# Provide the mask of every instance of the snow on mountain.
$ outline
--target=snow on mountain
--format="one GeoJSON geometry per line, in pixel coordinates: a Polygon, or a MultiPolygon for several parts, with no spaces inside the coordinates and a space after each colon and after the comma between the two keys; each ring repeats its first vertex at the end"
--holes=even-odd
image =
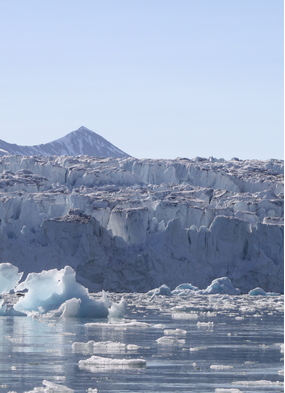
{"type": "Polygon", "coordinates": [[[31,146],[22,146],[8,143],[4,141],[0,140],[0,156],[7,155],[18,155],[27,156],[40,155],[44,156],[59,155],[77,156],[78,155],[87,155],[101,157],[112,157],[117,158],[126,157],[130,156],[119,149],[102,137],[94,132],[82,126],[79,129],[68,134],[64,137],[49,143],[31,146]]]}
{"type": "Polygon", "coordinates": [[[126,158],[99,158],[87,156],[27,157],[11,155],[0,157],[0,263],[10,262],[26,273],[52,269],[61,269],[68,265],[74,268],[81,283],[93,290],[128,291],[145,292],[165,284],[172,289],[182,283],[189,283],[200,288],[206,288],[215,278],[228,277],[235,287],[246,293],[253,288],[260,287],[267,292],[283,292],[283,161],[277,160],[260,161],[254,160],[192,159],[161,160],[126,158]]]}

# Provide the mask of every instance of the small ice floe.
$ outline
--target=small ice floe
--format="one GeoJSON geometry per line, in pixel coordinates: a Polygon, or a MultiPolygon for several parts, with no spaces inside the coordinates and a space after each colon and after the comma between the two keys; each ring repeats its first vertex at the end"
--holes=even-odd
{"type": "Polygon", "coordinates": [[[87,391],[87,393],[98,393],[98,389],[96,389],[88,388],[87,391]]]}
{"type": "Polygon", "coordinates": [[[96,342],[92,340],[91,340],[86,343],[80,342],[74,342],[72,345],[72,351],[78,353],[89,354],[91,355],[97,353],[121,353],[126,351],[126,344],[120,342],[106,341],[96,342]]]}
{"type": "Polygon", "coordinates": [[[100,327],[100,326],[106,328],[126,329],[131,328],[147,328],[151,327],[151,325],[145,322],[134,321],[128,322],[124,322],[124,321],[116,323],[111,321],[110,321],[107,323],[96,322],[92,323],[86,323],[85,326],[89,328],[93,328],[100,327]]]}
{"type": "Polygon", "coordinates": [[[164,331],[164,335],[167,336],[185,336],[187,333],[187,331],[183,329],[178,329],[179,328],[175,329],[165,329],[164,331]]]}
{"type": "Polygon", "coordinates": [[[194,319],[198,319],[199,315],[197,313],[193,312],[188,313],[186,312],[176,312],[171,314],[171,318],[177,320],[183,319],[187,320],[194,319]]]}
{"type": "Polygon", "coordinates": [[[258,287],[255,288],[250,291],[249,291],[248,295],[253,296],[277,296],[281,294],[273,292],[268,292],[268,293],[263,290],[262,288],[258,287]]]}
{"type": "Polygon", "coordinates": [[[152,326],[153,328],[160,329],[165,329],[165,325],[163,324],[156,324],[152,326]]]}
{"type": "Polygon", "coordinates": [[[259,380],[253,381],[255,380],[249,381],[250,380],[246,380],[244,381],[234,381],[233,380],[232,385],[253,386],[281,386],[279,387],[284,386],[284,382],[282,381],[275,381],[263,380],[259,380]]]}
{"type": "Polygon", "coordinates": [[[190,347],[189,350],[190,352],[194,352],[202,350],[206,350],[209,348],[205,347],[190,347]]]}
{"type": "Polygon", "coordinates": [[[176,337],[172,336],[163,336],[159,338],[156,341],[158,345],[167,346],[180,346],[185,344],[185,340],[183,339],[177,339],[176,337]]]}
{"type": "Polygon", "coordinates": [[[211,321],[207,322],[202,322],[198,321],[197,323],[197,327],[200,328],[214,329],[213,328],[214,324],[215,323],[211,321]]]}
{"type": "Polygon", "coordinates": [[[128,344],[126,347],[127,351],[133,351],[133,352],[137,351],[142,348],[141,346],[134,344],[128,344]]]}
{"type": "Polygon", "coordinates": [[[156,288],[147,292],[146,295],[151,296],[151,297],[160,295],[165,296],[171,296],[171,291],[169,287],[165,284],[164,284],[157,288],[156,288]]]}
{"type": "Polygon", "coordinates": [[[192,292],[198,291],[199,289],[198,287],[194,286],[190,283],[185,283],[178,285],[172,292],[171,291],[172,295],[176,295],[180,296],[187,295],[192,292]]]}
{"type": "Polygon", "coordinates": [[[231,365],[226,365],[212,364],[214,365],[210,365],[210,369],[217,370],[228,370],[233,368],[233,366],[231,365]]]}
{"type": "Polygon", "coordinates": [[[244,393],[238,389],[230,389],[220,388],[216,388],[215,391],[215,393],[244,393]]]}
{"type": "Polygon", "coordinates": [[[41,387],[36,387],[31,391],[27,391],[24,393],[72,393],[75,391],[63,385],[56,384],[52,382],[45,380],[43,380],[42,383],[45,386],[41,387]]]}
{"type": "Polygon", "coordinates": [[[142,368],[146,366],[146,360],[144,359],[127,359],[109,358],[97,356],[94,355],[89,358],[85,360],[80,360],[79,363],[79,368],[82,369],[87,369],[94,372],[98,371],[98,369],[103,368],[103,369],[130,368],[142,368]]]}

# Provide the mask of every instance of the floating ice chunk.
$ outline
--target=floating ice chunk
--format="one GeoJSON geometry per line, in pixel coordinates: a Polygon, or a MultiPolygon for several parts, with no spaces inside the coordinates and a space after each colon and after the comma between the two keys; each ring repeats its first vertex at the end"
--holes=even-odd
{"type": "Polygon", "coordinates": [[[209,348],[205,347],[190,347],[189,350],[190,352],[194,352],[202,350],[205,350],[209,348]]]}
{"type": "Polygon", "coordinates": [[[127,304],[124,298],[122,298],[119,304],[113,303],[109,309],[109,313],[108,317],[111,318],[123,318],[126,312],[127,304]]]}
{"type": "Polygon", "coordinates": [[[134,344],[128,344],[126,347],[127,350],[130,351],[137,351],[142,348],[141,346],[134,344]]]}
{"type": "Polygon", "coordinates": [[[200,292],[198,293],[205,294],[221,294],[236,295],[240,294],[240,290],[238,289],[233,287],[231,280],[227,277],[222,277],[214,280],[212,282],[206,289],[198,291],[200,292]]]}
{"type": "Polygon", "coordinates": [[[231,365],[220,365],[216,364],[218,365],[213,364],[215,365],[210,365],[210,369],[219,370],[226,370],[231,369],[234,367],[231,365]]]}
{"type": "Polygon", "coordinates": [[[248,293],[251,296],[266,296],[267,294],[262,288],[258,287],[257,287],[253,289],[248,293]]]}
{"type": "Polygon", "coordinates": [[[174,295],[180,295],[187,294],[192,291],[196,291],[200,289],[199,288],[195,286],[194,286],[190,283],[185,283],[178,285],[171,293],[174,295]]]}
{"type": "Polygon", "coordinates": [[[126,348],[126,344],[120,342],[106,341],[96,342],[92,340],[91,340],[86,343],[79,342],[75,342],[72,344],[72,348],[73,352],[80,353],[86,353],[92,355],[92,354],[101,353],[118,353],[125,352],[126,348]]]}
{"type": "Polygon", "coordinates": [[[171,292],[169,287],[167,285],[163,284],[158,288],[156,288],[147,292],[146,294],[150,296],[155,296],[160,295],[167,296],[171,296],[171,292]]]}
{"type": "Polygon", "coordinates": [[[244,393],[238,389],[228,389],[220,388],[216,388],[215,391],[215,393],[244,393]]]}
{"type": "Polygon", "coordinates": [[[179,346],[185,344],[185,340],[183,339],[177,339],[176,337],[170,336],[165,336],[158,338],[156,341],[158,345],[169,346],[179,346]]]}
{"type": "Polygon", "coordinates": [[[141,368],[146,366],[146,360],[142,359],[123,359],[109,358],[97,356],[94,355],[89,358],[85,360],[80,360],[79,363],[79,368],[82,369],[87,369],[91,371],[98,371],[98,369],[103,368],[108,368],[106,369],[115,368],[141,368]]]}
{"type": "Polygon", "coordinates": [[[0,266],[0,293],[8,293],[13,289],[14,289],[20,280],[23,274],[22,272],[20,273],[18,272],[18,268],[7,262],[8,263],[1,263],[0,266]]]}
{"type": "Polygon", "coordinates": [[[66,317],[89,317],[106,318],[109,313],[108,307],[112,304],[103,293],[102,300],[94,300],[89,297],[88,289],[84,287],[75,280],[75,272],[71,267],[67,266],[61,270],[54,269],[47,271],[43,271],[40,273],[31,273],[27,276],[26,280],[18,285],[16,289],[20,291],[27,289],[28,291],[24,297],[20,298],[14,306],[14,310],[30,314],[37,313],[44,314],[50,312],[48,315],[66,317]]]}
{"type": "Polygon", "coordinates": [[[152,326],[153,328],[160,329],[165,329],[165,325],[160,323],[161,324],[156,324],[152,326]]]}
{"type": "Polygon", "coordinates": [[[262,288],[258,287],[257,287],[253,289],[248,293],[251,296],[277,296],[281,295],[279,293],[271,292],[265,292],[262,288]]]}
{"type": "Polygon", "coordinates": [[[75,391],[63,385],[56,384],[52,382],[45,380],[43,380],[42,384],[46,387],[36,387],[31,391],[27,391],[24,393],[72,393],[75,391]]]}
{"type": "Polygon", "coordinates": [[[198,320],[197,324],[197,327],[200,328],[205,328],[212,329],[214,325],[214,322],[211,321],[207,322],[200,322],[198,320]]]}
{"type": "Polygon", "coordinates": [[[188,313],[184,312],[176,312],[171,314],[172,319],[178,320],[183,319],[198,319],[199,315],[196,313],[192,312],[188,313]]]}
{"type": "Polygon", "coordinates": [[[284,382],[282,381],[273,381],[265,380],[249,381],[245,380],[247,381],[233,381],[232,384],[235,385],[252,386],[284,386],[284,382]]]}
{"type": "Polygon", "coordinates": [[[107,323],[96,322],[90,323],[86,323],[85,326],[91,328],[95,328],[99,326],[107,328],[116,328],[116,329],[120,328],[124,329],[129,328],[147,328],[151,327],[151,325],[145,322],[134,321],[130,322],[126,322],[122,321],[121,323],[115,323],[110,321],[107,323]]]}
{"type": "Polygon", "coordinates": [[[87,391],[87,393],[98,393],[98,389],[96,389],[88,388],[87,391]]]}
{"type": "Polygon", "coordinates": [[[182,329],[178,329],[178,328],[176,329],[165,329],[164,331],[164,335],[167,336],[172,336],[170,335],[179,336],[185,336],[187,333],[187,331],[182,329]]]}

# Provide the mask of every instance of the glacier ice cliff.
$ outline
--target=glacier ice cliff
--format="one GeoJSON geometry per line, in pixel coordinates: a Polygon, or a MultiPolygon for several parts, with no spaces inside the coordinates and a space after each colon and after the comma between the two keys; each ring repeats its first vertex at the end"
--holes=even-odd
{"type": "Polygon", "coordinates": [[[8,262],[16,266],[26,274],[55,268],[61,269],[68,265],[75,269],[79,281],[93,291],[105,290],[123,292],[145,292],[165,284],[172,289],[182,283],[189,282],[200,288],[205,288],[217,277],[228,277],[244,294],[255,287],[261,287],[266,291],[283,292],[283,161],[274,159],[265,161],[233,159],[229,161],[212,158],[161,160],[126,158],[99,158],[87,156],[0,156],[0,263],[8,262]]]}

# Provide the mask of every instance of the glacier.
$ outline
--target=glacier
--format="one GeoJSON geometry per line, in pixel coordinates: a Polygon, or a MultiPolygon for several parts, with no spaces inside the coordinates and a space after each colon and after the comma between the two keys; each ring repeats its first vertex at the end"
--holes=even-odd
{"type": "Polygon", "coordinates": [[[67,264],[76,271],[76,280],[93,292],[103,290],[117,292],[146,292],[166,284],[171,290],[184,282],[199,288],[207,288],[216,278],[227,277],[243,294],[259,286],[266,292],[284,292],[283,234],[283,176],[284,164],[282,160],[271,159],[266,161],[233,159],[228,161],[211,157],[207,159],[199,157],[193,159],[181,158],[170,160],[137,159],[132,157],[112,158],[102,158],[87,156],[29,156],[9,155],[0,157],[0,263],[9,263],[17,267],[25,275],[51,269],[64,269],[67,264]]]}

